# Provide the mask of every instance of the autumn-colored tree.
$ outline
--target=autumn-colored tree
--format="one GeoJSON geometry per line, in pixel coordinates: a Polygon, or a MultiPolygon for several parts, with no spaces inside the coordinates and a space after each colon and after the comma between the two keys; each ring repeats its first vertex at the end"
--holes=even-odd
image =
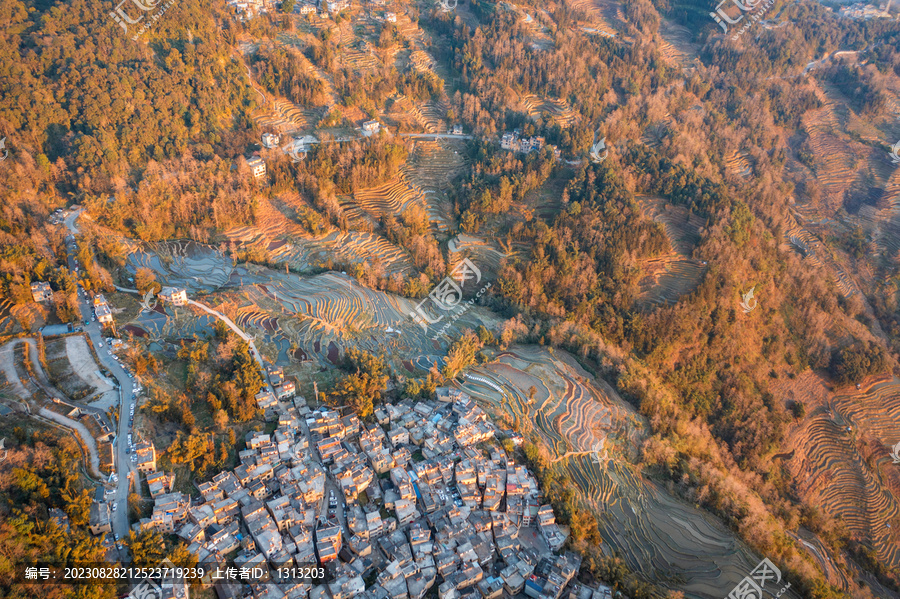
{"type": "Polygon", "coordinates": [[[466,329],[461,337],[452,344],[448,353],[445,366],[442,371],[443,376],[448,379],[454,378],[460,371],[474,363],[477,352],[482,348],[483,344],[477,335],[469,329],[466,329]]]}
{"type": "Polygon", "coordinates": [[[142,293],[146,293],[150,291],[157,293],[162,289],[162,285],[157,280],[154,271],[146,267],[139,267],[135,274],[135,287],[142,293]]]}

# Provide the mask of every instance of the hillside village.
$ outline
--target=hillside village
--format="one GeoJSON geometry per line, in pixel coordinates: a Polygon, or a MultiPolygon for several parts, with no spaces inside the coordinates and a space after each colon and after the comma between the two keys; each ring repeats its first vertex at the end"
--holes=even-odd
{"type": "MultiPolygon", "coordinates": [[[[496,428],[468,395],[442,387],[433,401],[388,403],[375,410],[377,424],[366,426],[353,414],[344,416],[325,406],[311,411],[303,397],[277,399],[266,390],[256,397],[268,420],[277,424],[273,433],[248,432],[238,466],[197,485],[199,500],[173,490],[174,476],[157,471],[147,457],[153,449],[140,445],[141,464],[155,502],[151,516],[134,525],[135,530],[154,529],[181,537],[202,565],[231,563],[240,568],[262,567],[270,572],[279,567],[321,564],[327,568],[327,585],[310,581],[252,582],[249,589],[255,598],[421,598],[434,586],[440,599],[477,598],[492,599],[505,596],[601,598],[610,596],[607,588],[594,589],[572,584],[582,559],[572,553],[558,554],[568,535],[556,524],[552,507],[541,504],[542,493],[532,472],[511,460],[495,439],[496,428]]],[[[247,596],[238,581],[213,581],[209,574],[203,583],[213,584],[219,599],[247,596]]]]}

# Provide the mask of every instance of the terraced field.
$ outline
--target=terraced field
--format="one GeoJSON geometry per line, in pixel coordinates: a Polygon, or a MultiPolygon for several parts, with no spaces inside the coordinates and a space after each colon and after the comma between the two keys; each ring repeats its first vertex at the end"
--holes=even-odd
{"type": "Polygon", "coordinates": [[[620,3],[615,0],[568,0],[567,5],[579,11],[583,11],[591,28],[606,36],[613,36],[624,30],[625,16],[620,3]]]}
{"type": "Polygon", "coordinates": [[[323,267],[331,260],[340,263],[357,263],[380,264],[386,274],[401,273],[405,274],[412,271],[412,265],[407,252],[378,235],[366,232],[351,231],[345,233],[335,230],[327,235],[314,239],[294,239],[272,251],[270,255],[273,260],[280,262],[286,262],[300,271],[323,267]]]}
{"type": "Polygon", "coordinates": [[[740,178],[748,178],[754,173],[751,165],[744,153],[735,152],[730,155],[726,161],[726,168],[729,175],[740,178]]]}
{"type": "MultiPolygon", "coordinates": [[[[849,387],[834,394],[817,374],[807,372],[795,379],[778,381],[773,388],[776,395],[800,401],[806,406],[808,415],[801,421],[792,425],[785,435],[786,445],[779,450],[785,466],[795,483],[797,492],[803,499],[844,524],[853,538],[874,548],[880,561],[895,569],[900,563],[900,469],[889,457],[889,449],[900,440],[900,379],[893,377],[867,382],[860,391],[849,387]]],[[[847,588],[846,583],[838,573],[832,573],[831,582],[847,588]]]]}
{"type": "Polygon", "coordinates": [[[412,184],[421,189],[424,196],[430,221],[438,231],[448,230],[447,215],[451,213],[450,201],[446,193],[454,178],[464,171],[467,163],[461,150],[463,146],[461,142],[449,140],[416,140],[410,157],[403,169],[403,174],[412,184]]]}
{"type": "Polygon", "coordinates": [[[221,254],[215,247],[191,241],[170,241],[166,242],[139,244],[129,242],[131,246],[126,268],[133,274],[141,267],[147,267],[154,271],[160,284],[187,288],[190,293],[201,291],[205,292],[219,288],[227,282],[232,272],[232,265],[230,260],[221,254]]]}
{"type": "Polygon", "coordinates": [[[474,397],[496,418],[510,420],[523,431],[534,431],[551,449],[551,456],[583,493],[580,498],[598,514],[605,552],[618,552],[631,568],[668,585],[678,585],[688,596],[720,599],[760,561],[722,525],[702,512],[670,496],[660,487],[637,474],[625,459],[643,436],[644,422],[607,384],[584,371],[570,355],[558,350],[552,354],[541,348],[520,346],[494,355],[488,363],[471,369],[455,386],[474,397]],[[601,456],[593,452],[601,442],[608,452],[601,456]]]}
{"type": "Polygon", "coordinates": [[[900,250],[900,169],[893,169],[886,179],[883,191],[878,199],[877,206],[863,205],[856,216],[860,224],[871,236],[877,252],[885,258],[890,259],[897,255],[900,250]]]}
{"type": "Polygon", "coordinates": [[[808,136],[808,144],[814,156],[813,171],[822,191],[822,216],[831,216],[841,207],[862,174],[860,168],[871,155],[871,148],[837,133],[844,130],[849,116],[849,109],[832,94],[826,90],[816,89],[818,98],[824,104],[821,108],[807,112],[803,117],[803,127],[808,136]]]}
{"type": "Polygon", "coordinates": [[[813,267],[820,267],[830,274],[835,285],[844,297],[848,297],[858,292],[859,288],[856,283],[835,260],[830,250],[822,244],[819,238],[794,220],[790,220],[792,225],[787,229],[785,236],[793,248],[813,267]]]}
{"type": "Polygon", "coordinates": [[[132,320],[123,326],[123,330],[136,336],[148,338],[154,340],[165,338],[172,340],[202,338],[214,332],[215,318],[203,312],[196,312],[187,307],[174,307],[170,305],[158,305],[153,311],[137,313],[132,320]]]}
{"type": "Polygon", "coordinates": [[[696,289],[707,269],[703,262],[689,258],[700,238],[699,232],[703,222],[697,216],[689,213],[686,208],[669,204],[662,198],[657,198],[644,196],[637,198],[644,213],[655,221],[662,224],[673,251],[655,259],[644,261],[641,266],[645,275],[640,284],[642,290],[637,304],[647,307],[670,304],[696,289]]]}
{"type": "Polygon", "coordinates": [[[409,181],[405,176],[401,175],[400,177],[381,186],[358,191],[352,198],[344,197],[341,206],[350,219],[366,219],[377,223],[383,216],[390,215],[398,216],[413,205],[428,206],[423,191],[409,181]]]}
{"type": "Polygon", "coordinates": [[[423,131],[427,133],[447,133],[446,115],[447,104],[443,101],[437,103],[429,101],[419,105],[402,94],[394,94],[387,113],[388,118],[398,124],[403,124],[406,129],[411,130],[423,131]]]}
{"type": "Polygon", "coordinates": [[[14,314],[14,303],[8,298],[4,297],[0,299],[0,334],[5,335],[13,334],[13,333],[17,326],[16,320],[14,314]]]}
{"type": "MultiPolygon", "coordinates": [[[[419,302],[359,286],[350,276],[334,273],[305,277],[284,274],[256,266],[240,267],[236,271],[235,280],[240,286],[214,299],[225,303],[216,308],[225,313],[250,334],[259,334],[263,339],[260,349],[266,356],[284,356],[281,339],[298,348],[305,359],[333,362],[350,345],[376,353],[388,352],[399,370],[404,360],[416,363],[423,359],[429,363],[436,361],[447,351],[448,339],[432,340],[440,323],[425,331],[409,317],[419,302]]],[[[477,306],[471,308],[450,326],[446,337],[453,339],[459,336],[463,328],[475,328],[479,325],[494,327],[501,321],[495,315],[477,306]]]]}
{"type": "Polygon", "coordinates": [[[306,110],[285,99],[275,99],[264,107],[260,109],[254,114],[253,118],[259,128],[266,131],[274,131],[287,136],[296,135],[313,128],[314,124],[318,119],[315,111],[306,110]]]}
{"type": "Polygon", "coordinates": [[[531,118],[536,119],[545,114],[549,114],[552,120],[564,128],[574,123],[575,115],[568,103],[563,100],[555,98],[548,98],[542,99],[532,95],[525,95],[520,97],[519,102],[519,109],[528,114],[531,118]]]}
{"type": "Polygon", "coordinates": [[[450,266],[454,266],[466,257],[479,266],[483,273],[498,273],[502,262],[507,256],[482,239],[465,234],[461,234],[449,241],[448,245],[450,266]]]}
{"type": "Polygon", "coordinates": [[[257,224],[236,228],[225,232],[225,237],[231,241],[262,249],[267,252],[272,261],[289,263],[294,269],[302,271],[324,267],[329,261],[341,263],[380,263],[386,274],[411,272],[412,266],[408,253],[377,234],[356,231],[342,232],[336,229],[324,230],[322,235],[313,236],[306,232],[302,226],[293,219],[296,215],[295,209],[304,204],[297,195],[283,194],[272,202],[260,196],[257,214],[257,224]]]}
{"type": "Polygon", "coordinates": [[[692,68],[694,60],[699,55],[699,46],[691,41],[691,32],[683,26],[675,24],[667,19],[661,19],[659,31],[661,40],[660,49],[664,59],[671,64],[686,69],[692,68]]]}

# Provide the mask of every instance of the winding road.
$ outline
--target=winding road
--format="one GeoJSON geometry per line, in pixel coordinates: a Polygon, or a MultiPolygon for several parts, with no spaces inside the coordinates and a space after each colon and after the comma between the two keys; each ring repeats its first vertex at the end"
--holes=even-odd
{"type": "Polygon", "coordinates": [[[223,314],[199,302],[188,299],[187,303],[196,307],[220,319],[228,326],[243,340],[250,346],[251,354],[254,357],[262,371],[265,384],[268,391],[273,393],[273,390],[269,384],[265,375],[265,366],[258,350],[256,347],[252,337],[243,332],[232,320],[223,314]]]}
{"type": "Polygon", "coordinates": [[[24,342],[29,348],[29,359],[36,377],[30,377],[31,381],[49,397],[63,399],[65,395],[52,386],[40,362],[36,342],[33,338],[21,338],[12,340],[0,348],[0,369],[11,386],[14,394],[19,397],[25,407],[27,414],[33,418],[44,421],[50,420],[58,426],[75,432],[81,439],[83,445],[87,450],[89,467],[94,478],[100,480],[104,478],[100,471],[100,465],[99,454],[95,440],[86,427],[81,423],[45,408],[40,408],[35,415],[27,401],[34,395],[24,387],[15,368],[15,348],[24,342]]]}

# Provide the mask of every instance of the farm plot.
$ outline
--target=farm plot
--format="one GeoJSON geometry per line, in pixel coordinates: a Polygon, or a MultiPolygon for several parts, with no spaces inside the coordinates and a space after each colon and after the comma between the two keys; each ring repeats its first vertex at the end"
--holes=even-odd
{"type": "Polygon", "coordinates": [[[450,252],[449,259],[452,267],[466,257],[476,264],[483,273],[490,272],[497,274],[501,267],[501,262],[508,256],[494,248],[483,239],[465,234],[461,234],[449,241],[448,246],[450,252]]]}
{"type": "Polygon", "coordinates": [[[54,385],[69,397],[76,399],[83,399],[98,391],[100,386],[107,390],[112,387],[96,373],[97,367],[90,355],[90,351],[83,337],[78,336],[70,338],[59,338],[46,343],[46,359],[50,378],[54,385]],[[70,357],[76,357],[79,368],[76,368],[70,357]],[[85,356],[90,360],[86,364],[85,356]]]}
{"type": "Polygon", "coordinates": [[[689,257],[700,238],[700,229],[703,223],[697,216],[689,213],[685,207],[670,205],[663,198],[639,197],[638,201],[644,213],[657,222],[662,224],[673,251],[668,254],[646,261],[641,265],[645,275],[640,283],[641,293],[637,303],[645,307],[675,303],[683,296],[696,289],[707,269],[706,265],[689,257]]]}
{"type": "Polygon", "coordinates": [[[460,150],[463,146],[460,142],[445,140],[428,141],[424,140],[416,140],[410,158],[402,168],[403,174],[412,184],[421,189],[426,201],[426,208],[431,222],[437,230],[442,231],[448,228],[446,215],[452,212],[449,198],[446,193],[453,181],[466,167],[466,161],[460,150]]]}
{"type": "Polygon", "coordinates": [[[55,386],[72,399],[86,399],[90,405],[104,410],[116,403],[118,396],[113,383],[101,374],[100,369],[84,336],[78,335],[53,340],[46,343],[46,355],[49,377],[55,386]]]}
{"type": "Polygon", "coordinates": [[[552,354],[541,348],[519,346],[497,354],[486,364],[470,369],[463,382],[454,385],[480,402],[497,420],[510,420],[524,433],[533,432],[547,445],[556,464],[580,489],[582,501],[597,513],[606,553],[618,552],[632,569],[643,572],[663,584],[678,584],[687,596],[717,598],[740,581],[760,560],[717,520],[669,495],[657,485],[642,478],[623,457],[632,454],[642,435],[642,419],[604,381],[593,378],[567,353],[557,350],[552,354]]]}
{"type": "Polygon", "coordinates": [[[232,271],[232,262],[214,247],[191,241],[166,241],[168,242],[140,244],[132,247],[126,268],[133,274],[141,267],[147,267],[154,271],[160,284],[187,288],[188,292],[211,291],[227,283],[232,271]]]}
{"type": "Polygon", "coordinates": [[[250,334],[256,330],[265,340],[260,349],[268,356],[286,358],[285,340],[306,360],[316,360],[324,364],[332,362],[350,345],[376,353],[388,352],[399,368],[404,360],[414,364],[431,363],[445,353],[451,340],[461,335],[463,328],[476,328],[481,325],[494,329],[501,320],[487,310],[474,305],[450,326],[445,337],[436,337],[443,321],[425,330],[410,317],[418,301],[376,291],[360,286],[350,276],[334,273],[305,277],[288,275],[263,268],[241,266],[235,276],[243,283],[236,292],[217,296],[226,303],[219,308],[250,334]]]}
{"type": "MultiPolygon", "coordinates": [[[[825,514],[842,522],[852,537],[874,548],[879,560],[895,569],[900,563],[900,469],[890,461],[889,449],[900,440],[900,379],[893,377],[874,382],[858,391],[852,388],[834,394],[817,375],[808,372],[793,380],[780,381],[772,388],[776,394],[801,402],[806,406],[808,415],[785,433],[786,444],[778,450],[801,498],[813,505],[817,505],[825,514]]],[[[841,583],[838,577],[831,582],[841,583]]]]}

